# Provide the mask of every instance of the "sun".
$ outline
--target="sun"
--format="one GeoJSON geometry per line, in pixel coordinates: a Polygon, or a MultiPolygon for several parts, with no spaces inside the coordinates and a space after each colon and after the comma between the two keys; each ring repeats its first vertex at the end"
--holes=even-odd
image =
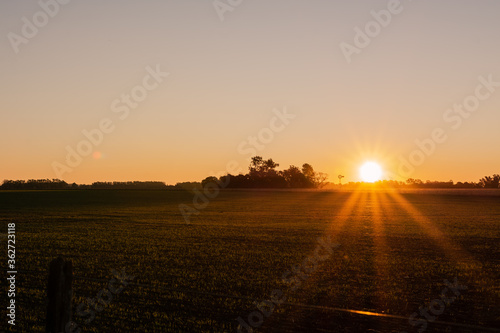
{"type": "Polygon", "coordinates": [[[382,169],[378,163],[372,161],[368,161],[363,164],[359,169],[361,178],[364,182],[368,182],[372,183],[381,179],[382,175],[382,169]]]}

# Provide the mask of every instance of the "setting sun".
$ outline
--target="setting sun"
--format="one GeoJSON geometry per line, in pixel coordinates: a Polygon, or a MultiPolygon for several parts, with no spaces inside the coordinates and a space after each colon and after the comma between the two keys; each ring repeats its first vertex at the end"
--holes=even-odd
{"type": "Polygon", "coordinates": [[[361,179],[365,182],[374,182],[380,180],[382,176],[382,169],[378,163],[369,161],[371,162],[366,162],[362,165],[360,169],[360,173],[361,179]]]}

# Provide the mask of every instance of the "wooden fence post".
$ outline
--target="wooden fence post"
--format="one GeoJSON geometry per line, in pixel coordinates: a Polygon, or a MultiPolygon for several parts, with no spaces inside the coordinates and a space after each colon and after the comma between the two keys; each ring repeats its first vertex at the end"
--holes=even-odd
{"type": "Polygon", "coordinates": [[[73,277],[72,268],[72,262],[63,260],[63,258],[59,257],[50,263],[49,272],[48,289],[47,287],[48,298],[48,302],[46,322],[46,333],[65,333],[65,326],[71,321],[72,281],[73,277]]]}

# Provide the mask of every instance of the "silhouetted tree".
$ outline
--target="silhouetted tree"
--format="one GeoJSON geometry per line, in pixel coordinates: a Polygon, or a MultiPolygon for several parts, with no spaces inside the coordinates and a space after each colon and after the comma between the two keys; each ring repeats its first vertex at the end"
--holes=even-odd
{"type": "Polygon", "coordinates": [[[488,188],[499,188],[500,180],[500,176],[499,174],[495,174],[492,176],[486,176],[481,179],[480,180],[479,185],[480,183],[481,187],[488,188]]]}
{"type": "Polygon", "coordinates": [[[308,183],[306,187],[314,187],[315,185],[315,180],[316,176],[315,172],[313,168],[310,164],[306,163],[302,165],[302,172],[306,178],[308,182],[308,183]]]}
{"type": "Polygon", "coordinates": [[[421,187],[423,185],[423,181],[419,179],[416,179],[410,178],[406,180],[406,183],[411,186],[421,187]]]}
{"type": "Polygon", "coordinates": [[[285,179],[289,187],[294,188],[302,188],[307,187],[309,183],[308,180],[298,167],[292,165],[286,170],[282,171],[283,178],[285,179]]]}
{"type": "Polygon", "coordinates": [[[319,173],[315,172],[313,168],[310,164],[306,163],[302,165],[302,172],[306,178],[308,182],[307,186],[305,187],[322,187],[328,177],[328,175],[324,173],[319,173]]]}
{"type": "Polygon", "coordinates": [[[219,182],[219,181],[216,177],[212,176],[210,176],[201,181],[201,183],[202,187],[206,187],[206,185],[213,183],[218,184],[219,182]]]}
{"type": "Polygon", "coordinates": [[[328,178],[328,174],[322,172],[318,172],[317,174],[316,172],[315,186],[319,188],[322,188],[325,184],[326,186],[326,181],[328,178]]]}
{"type": "Polygon", "coordinates": [[[256,156],[251,159],[251,163],[249,167],[249,178],[253,186],[251,187],[260,187],[267,188],[286,187],[287,185],[286,181],[280,173],[276,169],[280,164],[276,163],[271,159],[265,160],[260,156],[256,156]]]}
{"type": "Polygon", "coordinates": [[[248,175],[249,174],[246,175],[240,174],[236,176],[230,175],[232,174],[228,174],[224,176],[221,176],[219,179],[220,184],[229,184],[225,187],[230,188],[249,188],[253,187],[248,175]]]}

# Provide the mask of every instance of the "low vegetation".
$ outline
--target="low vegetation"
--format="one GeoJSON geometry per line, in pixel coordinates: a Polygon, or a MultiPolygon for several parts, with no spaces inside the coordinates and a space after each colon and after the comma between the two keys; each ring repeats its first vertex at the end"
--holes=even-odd
{"type": "MultiPolygon", "coordinates": [[[[18,301],[18,332],[43,332],[46,303],[47,269],[51,260],[61,255],[74,263],[74,320],[84,332],[128,332],[130,327],[142,332],[236,332],[238,317],[247,318],[256,308],[254,301],[268,298],[275,289],[281,289],[288,302],[277,307],[258,330],[262,332],[321,332],[416,331],[408,321],[409,316],[438,297],[445,286],[444,280],[457,281],[468,288],[438,316],[440,321],[488,327],[500,327],[500,261],[500,224],[500,196],[443,195],[431,193],[393,195],[389,192],[244,191],[222,191],[201,214],[193,216],[191,225],[185,225],[177,205],[193,200],[188,191],[140,190],[96,190],[90,191],[0,191],[1,224],[16,222],[17,231],[18,301]],[[310,274],[295,291],[283,279],[284,273],[298,267],[314,252],[319,238],[329,234],[340,246],[310,274]],[[87,324],[79,312],[88,309],[89,300],[106,288],[113,275],[112,270],[123,271],[136,278],[87,324]],[[334,308],[370,311],[399,316],[403,318],[378,318],[340,312],[334,308]]],[[[447,325],[429,323],[428,332],[447,332],[447,325]]],[[[479,332],[481,330],[452,327],[453,332],[479,332]]]]}

